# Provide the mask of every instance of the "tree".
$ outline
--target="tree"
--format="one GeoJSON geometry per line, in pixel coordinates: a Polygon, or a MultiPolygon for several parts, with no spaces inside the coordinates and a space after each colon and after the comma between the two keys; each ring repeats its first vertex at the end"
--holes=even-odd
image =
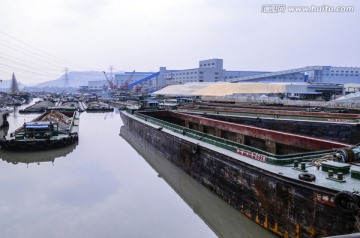
{"type": "Polygon", "coordinates": [[[16,78],[14,72],[12,75],[11,87],[10,88],[10,93],[14,93],[18,91],[19,91],[18,82],[17,84],[16,78]]]}

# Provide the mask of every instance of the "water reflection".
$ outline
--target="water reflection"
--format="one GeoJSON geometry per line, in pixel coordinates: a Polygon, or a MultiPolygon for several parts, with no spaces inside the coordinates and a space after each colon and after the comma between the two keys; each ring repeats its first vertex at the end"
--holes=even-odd
{"type": "Polygon", "coordinates": [[[227,237],[231,238],[238,237],[246,238],[255,237],[277,237],[261,227],[257,224],[246,217],[236,210],[192,178],[176,166],[166,159],[162,157],[161,153],[153,148],[150,144],[145,144],[143,140],[141,142],[140,138],[130,132],[128,128],[123,126],[121,129],[120,134],[149,164],[157,172],[159,177],[164,179],[180,196],[193,210],[214,232],[218,237],[227,237]]]}
{"type": "MultiPolygon", "coordinates": [[[[117,110],[113,112],[93,114],[82,112],[80,121],[79,144],[70,152],[62,157],[55,157],[55,166],[50,162],[40,162],[39,166],[33,163],[28,165],[20,162],[16,165],[0,159],[0,238],[20,238],[27,237],[46,238],[50,237],[93,238],[104,237],[108,238],[129,237],[183,238],[216,237],[213,232],[163,180],[158,178],[155,172],[126,141],[119,136],[119,130],[122,123],[117,110]]],[[[32,120],[38,114],[30,114],[20,115],[16,112],[9,115],[10,133],[22,125],[24,121],[32,120]]],[[[56,152],[50,150],[34,152],[33,157],[56,152]]]]}
{"type": "Polygon", "coordinates": [[[29,151],[23,152],[9,151],[1,149],[0,150],[0,158],[4,161],[14,164],[23,163],[29,164],[34,163],[52,162],[54,164],[56,158],[64,157],[74,151],[74,150],[78,144],[78,142],[76,142],[72,144],[65,147],[56,149],[41,151],[29,151]]]}

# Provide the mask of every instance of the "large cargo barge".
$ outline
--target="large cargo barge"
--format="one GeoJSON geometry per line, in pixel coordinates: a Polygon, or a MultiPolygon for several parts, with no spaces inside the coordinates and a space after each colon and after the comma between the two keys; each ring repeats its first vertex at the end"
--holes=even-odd
{"type": "Polygon", "coordinates": [[[216,120],[182,113],[166,111],[139,112],[133,111],[123,111],[119,113],[126,128],[141,138],[142,142],[151,144],[166,158],[231,205],[237,210],[270,231],[283,237],[320,237],[360,232],[360,169],[359,165],[360,147],[355,145],[318,138],[282,132],[216,120]]]}

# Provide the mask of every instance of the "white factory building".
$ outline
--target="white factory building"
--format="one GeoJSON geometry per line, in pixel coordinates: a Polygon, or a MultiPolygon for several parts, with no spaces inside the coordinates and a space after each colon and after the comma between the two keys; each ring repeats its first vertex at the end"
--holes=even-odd
{"type": "MultiPolygon", "coordinates": [[[[260,71],[242,71],[228,70],[224,69],[223,59],[215,59],[200,60],[196,68],[176,70],[170,70],[165,67],[160,67],[159,72],[122,72],[116,73],[108,78],[118,87],[125,85],[129,85],[129,89],[135,88],[138,84],[141,88],[150,90],[157,89],[170,85],[176,85],[188,83],[201,83],[208,82],[212,83],[219,82],[244,83],[254,83],[258,82],[269,83],[296,83],[315,84],[312,86],[308,86],[302,90],[301,94],[296,94],[290,90],[285,93],[289,96],[302,98],[306,94],[312,94],[315,96],[318,94],[339,94],[339,87],[349,83],[356,84],[360,84],[360,67],[346,67],[324,66],[309,66],[272,72],[260,71]]],[[[100,89],[109,83],[105,82],[96,82],[89,84],[89,89],[100,89]]],[[[300,90],[298,85],[295,90],[300,90]]]]}
{"type": "MultiPolygon", "coordinates": [[[[209,59],[199,61],[199,65],[198,68],[189,69],[181,70],[167,70],[165,74],[166,85],[187,83],[190,82],[231,82],[237,79],[247,77],[255,76],[260,75],[270,74],[273,72],[257,71],[228,71],[223,68],[223,59],[209,59]]],[[[261,81],[286,82],[304,82],[305,78],[304,73],[300,72],[276,75],[273,75],[265,78],[261,78],[260,82],[261,81]]]]}

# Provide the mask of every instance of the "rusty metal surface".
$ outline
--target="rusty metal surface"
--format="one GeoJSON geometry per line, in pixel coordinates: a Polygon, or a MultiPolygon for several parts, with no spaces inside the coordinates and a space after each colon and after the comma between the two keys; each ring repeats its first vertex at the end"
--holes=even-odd
{"type": "MultiPolygon", "coordinates": [[[[354,144],[360,143],[360,126],[356,123],[348,123],[344,122],[340,123],[337,123],[322,121],[298,120],[293,118],[274,118],[258,117],[242,115],[240,116],[221,114],[199,113],[195,114],[203,117],[210,118],[218,120],[232,122],[238,124],[248,125],[253,126],[274,130],[304,135],[337,141],[345,143],[354,144]]],[[[191,114],[195,112],[193,112],[185,112],[191,114]]]]}
{"type": "Polygon", "coordinates": [[[340,113],[320,112],[298,111],[285,110],[281,110],[261,108],[243,108],[221,107],[199,106],[186,106],[188,107],[183,107],[181,108],[188,109],[204,110],[213,111],[231,112],[236,113],[246,113],[261,114],[265,114],[289,116],[311,117],[326,118],[331,119],[331,118],[335,119],[339,118],[344,119],[359,119],[359,114],[345,113],[340,113]]]}
{"type": "Polygon", "coordinates": [[[188,121],[195,124],[205,126],[212,128],[217,128],[221,130],[243,135],[267,141],[275,142],[280,144],[304,149],[309,151],[330,149],[342,147],[351,146],[351,144],[338,142],[329,140],[321,139],[313,137],[283,132],[262,128],[251,126],[235,124],[235,123],[226,122],[208,118],[171,111],[158,111],[154,112],[141,112],[145,114],[153,116],[159,118],[174,118],[174,120],[179,120],[188,121]]]}

